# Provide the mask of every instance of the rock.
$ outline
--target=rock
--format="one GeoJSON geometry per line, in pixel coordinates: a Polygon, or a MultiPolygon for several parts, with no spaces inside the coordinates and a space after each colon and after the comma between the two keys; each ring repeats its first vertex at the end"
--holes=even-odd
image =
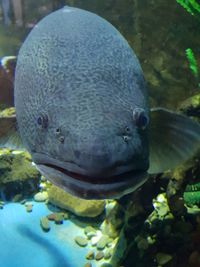
{"type": "Polygon", "coordinates": [[[96,230],[91,226],[87,226],[84,230],[84,232],[88,239],[90,239],[95,236],[96,236],[96,230]]]}
{"type": "Polygon", "coordinates": [[[160,264],[161,266],[166,264],[167,263],[172,260],[172,256],[170,254],[162,253],[157,253],[156,256],[156,260],[159,266],[160,264]]]}
{"type": "Polygon", "coordinates": [[[69,217],[68,213],[60,212],[56,212],[58,213],[52,213],[48,215],[47,216],[48,220],[53,221],[55,221],[55,223],[59,224],[63,223],[63,220],[65,220],[69,219],[69,217]]]}
{"type": "Polygon", "coordinates": [[[37,192],[39,187],[39,179],[40,175],[36,168],[32,164],[31,157],[27,152],[21,151],[16,151],[19,153],[15,153],[8,149],[1,149],[0,152],[0,188],[6,199],[7,200],[12,200],[16,195],[20,195],[20,198],[27,198],[37,192]]]}
{"type": "Polygon", "coordinates": [[[37,202],[43,202],[47,200],[48,198],[48,193],[44,191],[45,192],[39,192],[34,195],[34,200],[37,202]]]}
{"type": "MultiPolygon", "coordinates": [[[[113,267],[113,265],[109,263],[104,263],[99,266],[101,267],[113,267]]],[[[105,258],[105,257],[104,256],[104,258],[105,258]]]]}
{"type": "Polygon", "coordinates": [[[33,205],[31,204],[26,204],[25,206],[26,208],[27,213],[28,212],[32,212],[33,205]]]}
{"type": "Polygon", "coordinates": [[[88,242],[87,239],[81,236],[77,236],[76,238],[75,236],[75,241],[79,246],[83,247],[87,246],[88,242]]]}
{"type": "Polygon", "coordinates": [[[48,220],[53,221],[55,221],[55,218],[56,214],[54,213],[50,213],[52,214],[47,215],[48,220]]]}
{"type": "Polygon", "coordinates": [[[88,252],[85,257],[87,260],[93,260],[95,255],[94,251],[88,251],[88,252]]]}
{"type": "Polygon", "coordinates": [[[147,250],[149,246],[148,241],[146,239],[142,238],[138,241],[137,246],[139,250],[147,250]]]}
{"type": "Polygon", "coordinates": [[[91,244],[92,246],[96,246],[98,241],[99,241],[102,235],[101,231],[97,231],[95,237],[94,235],[91,239],[91,244]]]}
{"type": "Polygon", "coordinates": [[[124,220],[124,211],[122,207],[116,201],[112,201],[112,203],[107,204],[106,207],[106,218],[102,224],[101,225],[101,229],[102,233],[109,236],[110,237],[114,238],[118,236],[121,228],[123,226],[124,220]],[[108,211],[107,209],[108,206],[108,211]],[[110,207],[111,205],[111,209],[110,207]]]}
{"type": "Polygon", "coordinates": [[[98,261],[104,258],[104,252],[102,251],[100,251],[96,254],[95,259],[96,260],[98,261]]]}
{"type": "Polygon", "coordinates": [[[55,219],[54,220],[56,224],[62,224],[63,222],[63,214],[61,213],[55,213],[55,219]]]}
{"type": "Polygon", "coordinates": [[[92,267],[92,264],[91,263],[87,263],[83,266],[86,267],[92,267]]]}
{"type": "Polygon", "coordinates": [[[191,97],[182,102],[179,108],[181,112],[182,111],[185,114],[189,116],[193,116],[198,117],[200,116],[200,94],[196,94],[198,95],[194,95],[191,97]]]}
{"type": "Polygon", "coordinates": [[[13,87],[14,73],[16,62],[16,57],[14,56],[6,56],[8,57],[4,57],[1,59],[0,70],[0,89],[1,87],[0,96],[0,104],[6,106],[14,106],[14,89],[13,87]]]}
{"type": "Polygon", "coordinates": [[[87,226],[86,228],[85,226],[84,232],[86,235],[91,232],[95,232],[96,234],[96,229],[91,226],[87,226]]]}
{"type": "Polygon", "coordinates": [[[104,211],[105,201],[99,200],[86,200],[75,197],[67,193],[61,189],[53,185],[49,188],[48,192],[49,198],[49,202],[60,208],[71,211],[73,213],[79,216],[86,217],[95,217],[99,215],[104,211]]]}
{"type": "Polygon", "coordinates": [[[20,202],[23,198],[22,194],[17,194],[12,198],[12,202],[20,202]]]}
{"type": "Polygon", "coordinates": [[[199,267],[200,265],[200,254],[198,250],[196,250],[192,252],[189,257],[189,267],[199,267]]]}
{"type": "Polygon", "coordinates": [[[69,218],[69,214],[65,212],[62,213],[63,217],[64,220],[68,220],[69,218]]]}
{"type": "Polygon", "coordinates": [[[109,237],[105,235],[103,235],[99,240],[97,243],[97,249],[102,250],[104,249],[109,241],[109,237]]]}
{"type": "Polygon", "coordinates": [[[50,229],[49,222],[47,218],[48,217],[42,217],[40,220],[40,225],[43,231],[48,232],[50,229]]]}
{"type": "Polygon", "coordinates": [[[159,194],[156,199],[153,200],[153,204],[154,208],[158,214],[158,216],[162,218],[162,217],[166,216],[169,212],[170,211],[169,208],[166,196],[163,192],[162,194],[159,194]]]}
{"type": "Polygon", "coordinates": [[[93,237],[97,235],[96,234],[95,232],[89,232],[87,235],[87,237],[89,240],[93,237]]]}
{"type": "Polygon", "coordinates": [[[27,201],[28,200],[24,199],[20,201],[20,204],[24,205],[27,201]]]}
{"type": "Polygon", "coordinates": [[[104,253],[104,259],[106,260],[111,258],[111,254],[110,250],[106,250],[104,253]]]}
{"type": "Polygon", "coordinates": [[[108,248],[112,246],[113,242],[113,239],[111,238],[110,237],[106,245],[108,248]]]}

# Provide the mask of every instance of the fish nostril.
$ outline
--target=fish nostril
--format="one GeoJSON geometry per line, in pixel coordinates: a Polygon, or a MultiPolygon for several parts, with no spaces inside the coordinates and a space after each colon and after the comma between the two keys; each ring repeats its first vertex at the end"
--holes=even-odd
{"type": "Polygon", "coordinates": [[[59,139],[59,140],[62,144],[63,142],[64,144],[65,138],[64,136],[60,136],[59,139]]]}
{"type": "Polygon", "coordinates": [[[127,144],[130,139],[130,136],[125,135],[124,134],[123,139],[127,144]]]}

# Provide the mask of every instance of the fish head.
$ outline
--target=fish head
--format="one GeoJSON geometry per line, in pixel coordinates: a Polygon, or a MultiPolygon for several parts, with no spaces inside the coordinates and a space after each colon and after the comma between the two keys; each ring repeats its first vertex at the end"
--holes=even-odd
{"type": "Polygon", "coordinates": [[[37,124],[37,131],[35,138],[31,137],[28,142],[29,150],[38,169],[50,180],[55,184],[72,194],[85,199],[93,199],[116,198],[133,191],[141,185],[147,179],[148,159],[148,113],[145,109],[136,107],[131,109],[123,109],[123,106],[113,108],[102,104],[101,107],[90,105],[91,110],[87,108],[87,103],[78,107],[82,110],[77,111],[74,105],[66,107],[66,101],[63,99],[63,106],[61,100],[59,106],[50,106],[46,112],[36,118],[37,124]]]}

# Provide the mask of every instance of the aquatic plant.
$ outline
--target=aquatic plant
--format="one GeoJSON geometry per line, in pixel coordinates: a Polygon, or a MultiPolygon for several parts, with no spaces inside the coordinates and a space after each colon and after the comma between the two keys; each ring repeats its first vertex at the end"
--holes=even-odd
{"type": "Polygon", "coordinates": [[[193,75],[197,78],[198,78],[199,73],[198,68],[197,61],[191,48],[187,48],[185,51],[187,59],[188,59],[189,67],[193,75]]]}
{"type": "Polygon", "coordinates": [[[196,15],[200,13],[200,4],[195,0],[176,0],[176,2],[182,6],[186,11],[192,15],[196,15]]]}
{"type": "MultiPolygon", "coordinates": [[[[198,18],[200,18],[200,3],[199,3],[195,0],[176,0],[176,2],[182,6],[185,10],[193,16],[195,15],[198,18]]],[[[189,64],[189,67],[192,73],[197,80],[198,84],[198,87],[200,87],[199,78],[199,73],[197,61],[195,57],[192,49],[191,48],[187,48],[185,51],[186,56],[189,64]]]]}
{"type": "Polygon", "coordinates": [[[196,182],[198,183],[191,184],[186,186],[186,188],[184,194],[184,199],[185,203],[189,206],[195,205],[199,205],[200,203],[200,182],[196,182]]]}

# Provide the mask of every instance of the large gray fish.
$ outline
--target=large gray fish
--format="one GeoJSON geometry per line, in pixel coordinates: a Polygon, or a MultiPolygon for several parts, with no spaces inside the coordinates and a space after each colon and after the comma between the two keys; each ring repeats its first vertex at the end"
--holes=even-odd
{"type": "Polygon", "coordinates": [[[120,33],[109,23],[102,18],[92,13],[76,8],[64,7],[41,20],[30,33],[19,51],[15,79],[15,102],[18,134],[16,130],[16,117],[4,118],[0,119],[1,135],[1,143],[6,146],[14,143],[17,147],[22,139],[23,144],[30,153],[38,169],[51,181],[65,190],[77,196],[88,199],[116,198],[133,191],[144,183],[148,177],[148,173],[155,173],[170,169],[190,157],[200,145],[200,126],[186,117],[163,109],[154,109],[149,116],[146,86],[140,65],[134,53],[120,33]]]}

